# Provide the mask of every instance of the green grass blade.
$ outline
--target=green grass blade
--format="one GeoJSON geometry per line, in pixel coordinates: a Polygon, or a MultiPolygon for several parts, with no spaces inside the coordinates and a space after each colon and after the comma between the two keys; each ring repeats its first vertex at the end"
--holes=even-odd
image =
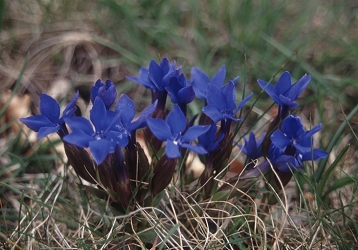
{"type": "Polygon", "coordinates": [[[325,199],[330,193],[343,187],[349,185],[354,184],[358,184],[358,176],[352,177],[353,176],[349,176],[337,180],[330,186],[324,194],[322,198],[325,199]]]}
{"type": "Polygon", "coordinates": [[[322,177],[320,182],[319,183],[316,193],[317,195],[322,196],[322,193],[325,186],[332,172],[338,164],[343,158],[344,156],[347,152],[350,147],[350,145],[347,145],[340,153],[334,161],[329,167],[322,177]]]}
{"type": "MultiPolygon", "coordinates": [[[[327,152],[331,152],[334,146],[337,145],[338,140],[342,134],[344,129],[347,125],[350,120],[358,111],[358,104],[350,113],[346,118],[344,122],[340,125],[336,132],[332,137],[328,146],[326,149],[327,152]]],[[[315,180],[318,183],[321,178],[327,164],[328,160],[328,158],[324,159],[322,159],[319,164],[317,170],[315,180]]]]}

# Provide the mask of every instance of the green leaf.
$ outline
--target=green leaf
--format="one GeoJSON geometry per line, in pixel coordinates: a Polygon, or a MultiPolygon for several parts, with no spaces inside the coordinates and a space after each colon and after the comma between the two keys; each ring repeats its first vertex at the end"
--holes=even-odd
{"type": "Polygon", "coordinates": [[[341,188],[345,186],[350,185],[355,183],[358,184],[358,177],[352,177],[348,176],[350,177],[345,177],[337,180],[330,186],[323,196],[323,200],[324,199],[332,192],[341,188]]]}
{"type": "MultiPolygon", "coordinates": [[[[327,152],[331,152],[334,146],[337,145],[337,142],[344,129],[347,125],[349,121],[358,111],[358,104],[350,113],[346,118],[345,120],[336,131],[335,133],[330,140],[330,142],[327,148],[326,149],[327,152]]],[[[325,169],[325,167],[328,161],[328,158],[321,160],[318,166],[316,174],[316,178],[315,179],[318,183],[325,169]]]]}
{"type": "Polygon", "coordinates": [[[157,206],[162,199],[164,194],[164,190],[154,196],[152,199],[152,206],[155,207],[157,206]]]}
{"type": "MultiPolygon", "coordinates": [[[[163,243],[168,242],[169,239],[175,234],[178,236],[174,238],[174,236],[171,240],[171,241],[176,238],[179,239],[177,229],[179,228],[180,224],[175,224],[169,231],[163,241],[163,243]]],[[[164,246],[165,248],[165,244],[162,244],[159,249],[159,250],[163,249],[164,246]]],[[[179,243],[178,244],[179,246],[179,243]]]]}
{"type": "Polygon", "coordinates": [[[322,196],[322,194],[323,190],[326,185],[327,181],[329,178],[332,172],[341,160],[348,150],[350,146],[351,145],[347,145],[340,153],[335,160],[330,166],[327,170],[322,177],[321,181],[319,183],[316,193],[317,195],[322,196]]]}
{"type": "Polygon", "coordinates": [[[232,192],[232,190],[226,190],[222,191],[219,191],[212,195],[211,200],[214,201],[223,201],[227,200],[229,196],[232,192]]]}
{"type": "Polygon", "coordinates": [[[89,194],[101,199],[105,200],[108,199],[108,193],[106,191],[102,190],[99,189],[91,186],[83,185],[78,185],[81,187],[89,193],[89,194]]]}

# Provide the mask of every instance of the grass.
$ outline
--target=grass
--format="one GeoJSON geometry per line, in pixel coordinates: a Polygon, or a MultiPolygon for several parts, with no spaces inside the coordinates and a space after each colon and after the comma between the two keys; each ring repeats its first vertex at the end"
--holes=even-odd
{"type": "MultiPolygon", "coordinates": [[[[62,248],[105,249],[130,243],[144,248],[143,240],[157,237],[158,249],[166,247],[161,241],[176,248],[195,246],[199,249],[236,249],[266,249],[352,249],[358,245],[357,188],[357,104],[358,86],[356,82],[358,75],[357,14],[358,7],[350,1],[263,1],[127,1],[52,1],[34,0],[25,5],[20,1],[7,1],[3,12],[0,38],[1,50],[0,73],[1,87],[0,138],[0,246],[5,249],[42,248],[62,248]],[[167,57],[183,66],[184,72],[190,72],[191,66],[197,66],[212,76],[222,64],[226,64],[228,79],[241,75],[237,90],[241,97],[245,82],[246,93],[253,91],[257,98],[261,90],[256,83],[256,79],[277,80],[277,73],[288,70],[296,80],[305,73],[312,75],[312,80],[300,103],[299,114],[305,118],[306,125],[322,123],[323,128],[317,141],[318,146],[330,152],[330,157],[317,164],[307,164],[305,173],[295,173],[294,180],[284,190],[277,205],[272,206],[269,214],[262,209],[261,195],[272,190],[257,186],[255,199],[244,198],[222,201],[198,202],[190,195],[173,188],[165,191],[157,209],[141,208],[124,217],[114,215],[106,203],[89,195],[76,184],[80,181],[63,158],[60,140],[53,138],[36,142],[32,134],[18,133],[17,118],[26,116],[28,107],[36,114],[39,92],[54,93],[64,104],[74,89],[79,89],[81,94],[80,108],[85,114],[89,96],[89,89],[98,78],[114,80],[119,92],[126,93],[138,101],[140,111],[149,101],[146,91],[125,79],[125,75],[136,75],[141,65],[148,65],[150,58],[167,57]],[[136,225],[148,221],[141,231],[133,231],[127,225],[136,225]],[[13,99],[6,99],[4,92],[11,88],[13,99]],[[27,94],[33,102],[31,106],[22,102],[27,94]],[[20,114],[13,113],[21,106],[24,111],[20,114]]],[[[256,119],[273,103],[262,93],[255,105],[258,114],[250,114],[240,131],[246,131],[252,126],[259,128],[266,118],[256,119]]],[[[192,106],[193,114],[199,109],[192,106]]]]}

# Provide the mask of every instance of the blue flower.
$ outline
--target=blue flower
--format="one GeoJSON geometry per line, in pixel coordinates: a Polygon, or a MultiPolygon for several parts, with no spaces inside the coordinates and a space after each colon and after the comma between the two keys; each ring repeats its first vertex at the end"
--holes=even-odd
{"type": "Polygon", "coordinates": [[[113,129],[116,130],[124,132],[127,135],[138,129],[142,128],[146,126],[146,121],[147,117],[151,115],[154,111],[156,107],[157,102],[154,103],[146,108],[141,114],[135,121],[132,121],[136,115],[136,111],[134,107],[134,103],[127,95],[123,94],[122,94],[116,104],[115,111],[120,117],[120,119],[121,123],[115,124],[114,125],[113,129]]]}
{"type": "Polygon", "coordinates": [[[244,137],[245,144],[243,145],[245,146],[239,145],[239,146],[243,153],[247,155],[248,160],[250,161],[254,159],[257,159],[263,155],[261,145],[265,137],[265,133],[259,140],[256,141],[255,135],[251,130],[249,136],[250,137],[244,137]]]}
{"type": "Polygon", "coordinates": [[[212,124],[207,132],[198,137],[199,141],[198,145],[202,146],[208,153],[218,151],[220,147],[220,143],[223,139],[224,138],[224,134],[222,133],[216,138],[217,129],[216,124],[212,124]]]}
{"type": "Polygon", "coordinates": [[[128,144],[128,136],[124,135],[121,131],[117,131],[110,129],[116,124],[120,122],[120,117],[118,114],[108,127],[108,120],[107,111],[105,105],[100,97],[97,97],[90,112],[90,122],[83,117],[73,117],[65,118],[66,124],[71,128],[72,132],[63,138],[66,142],[80,147],[89,148],[96,163],[100,165],[109,153],[113,153],[116,145],[119,144],[119,146],[124,147],[128,144]]]}
{"type": "Polygon", "coordinates": [[[115,86],[112,81],[108,80],[107,79],[105,85],[99,78],[91,89],[91,91],[90,95],[92,103],[94,103],[96,98],[97,97],[98,97],[102,100],[106,107],[106,109],[109,109],[112,105],[116,99],[117,93],[115,86]]]}
{"type": "Polygon", "coordinates": [[[185,74],[180,74],[180,76],[178,77],[172,77],[170,78],[170,82],[166,89],[168,92],[168,94],[171,99],[172,103],[180,105],[185,104],[187,104],[193,101],[195,97],[195,93],[189,81],[188,83],[184,75],[185,74]]]}
{"type": "Polygon", "coordinates": [[[170,77],[176,76],[178,77],[180,73],[181,68],[177,69],[175,60],[171,66],[168,58],[163,58],[160,64],[153,60],[150,61],[149,69],[144,67],[140,69],[138,77],[127,77],[127,79],[133,81],[142,85],[147,88],[151,89],[153,91],[158,91],[160,92],[165,90],[165,87],[169,85],[170,77]]]}
{"type": "Polygon", "coordinates": [[[281,106],[287,106],[291,108],[295,108],[299,105],[295,102],[299,96],[305,89],[309,83],[311,79],[310,75],[305,74],[302,78],[293,85],[292,85],[291,81],[291,77],[290,73],[286,71],[281,76],[277,82],[275,86],[262,80],[258,80],[258,83],[262,89],[264,89],[269,96],[273,99],[275,103],[279,104],[281,106]]]}
{"type": "Polygon", "coordinates": [[[252,97],[252,93],[243,100],[236,107],[236,99],[235,86],[233,81],[230,82],[220,89],[219,89],[214,85],[210,83],[208,85],[208,89],[206,99],[208,104],[209,105],[203,108],[203,112],[212,119],[215,123],[222,120],[228,120],[226,119],[237,121],[241,121],[241,119],[234,118],[235,114],[242,108],[247,101],[252,97]]]}
{"type": "Polygon", "coordinates": [[[289,172],[292,170],[298,170],[300,165],[295,156],[293,155],[289,155],[284,153],[284,150],[277,147],[273,144],[271,144],[268,155],[269,163],[266,159],[265,162],[268,164],[266,165],[273,164],[271,165],[282,172],[289,172]]]}
{"type": "MultiPolygon", "coordinates": [[[[201,99],[206,98],[206,94],[208,90],[208,84],[210,83],[214,85],[219,89],[221,88],[225,80],[226,73],[226,69],[224,64],[215,74],[212,78],[211,80],[208,76],[208,75],[199,69],[195,67],[194,66],[191,70],[191,81],[193,82],[193,86],[195,93],[196,97],[201,99]]],[[[235,84],[239,78],[240,77],[236,77],[236,78],[232,80],[235,84]]]]}
{"type": "Polygon", "coordinates": [[[306,132],[304,128],[300,118],[289,115],[283,122],[280,129],[277,130],[270,136],[272,143],[269,153],[269,158],[276,167],[283,172],[288,172],[290,171],[287,165],[288,164],[293,167],[296,168],[303,165],[303,161],[313,160],[314,161],[319,160],[328,156],[328,153],[320,149],[312,149],[313,139],[313,135],[321,130],[322,125],[318,125],[306,132]]]}
{"type": "Polygon", "coordinates": [[[43,93],[40,96],[40,108],[41,115],[36,115],[25,118],[20,118],[19,120],[32,130],[38,133],[38,139],[42,138],[52,133],[56,132],[62,137],[63,135],[68,133],[66,128],[64,125],[64,118],[71,117],[76,110],[75,104],[80,93],[76,92],[76,94],[67,106],[63,112],[61,119],[60,116],[60,107],[56,100],[50,96],[43,93]]]}
{"type": "Polygon", "coordinates": [[[300,154],[306,153],[311,151],[311,148],[313,141],[312,135],[320,131],[322,127],[321,124],[316,126],[309,131],[305,131],[302,123],[300,118],[290,115],[282,122],[281,129],[276,130],[270,137],[273,144],[278,148],[283,149],[287,147],[287,146],[291,146],[295,148],[300,154]]]}
{"type": "Polygon", "coordinates": [[[152,132],[158,139],[162,141],[166,141],[166,145],[165,152],[168,158],[177,158],[181,156],[180,147],[186,148],[199,154],[204,154],[208,152],[205,149],[199,146],[195,146],[188,144],[209,130],[209,126],[192,126],[184,133],[186,129],[187,124],[185,116],[181,110],[178,105],[174,105],[173,109],[169,113],[166,120],[151,118],[147,118],[147,124],[152,132]]]}

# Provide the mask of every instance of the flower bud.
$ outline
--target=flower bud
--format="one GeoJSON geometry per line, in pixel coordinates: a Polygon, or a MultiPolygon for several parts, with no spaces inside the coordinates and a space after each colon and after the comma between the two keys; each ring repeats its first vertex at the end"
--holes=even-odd
{"type": "Polygon", "coordinates": [[[159,193],[167,187],[171,181],[174,173],[177,162],[177,158],[169,158],[164,154],[161,158],[156,165],[154,169],[154,174],[152,180],[152,191],[153,197],[159,193]]]}

